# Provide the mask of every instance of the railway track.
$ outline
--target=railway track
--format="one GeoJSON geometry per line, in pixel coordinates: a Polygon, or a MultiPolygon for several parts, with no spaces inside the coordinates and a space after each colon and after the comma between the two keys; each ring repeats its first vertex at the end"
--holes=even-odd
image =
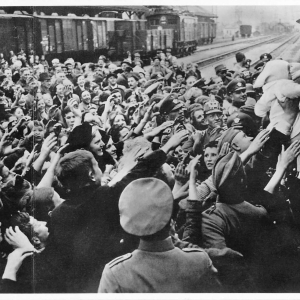
{"type": "MultiPolygon", "coordinates": [[[[284,43],[280,45],[271,51],[270,54],[272,54],[273,57],[278,57],[283,52],[292,44],[294,44],[300,39],[300,35],[298,34],[295,36],[294,36],[290,39],[284,43]]],[[[258,60],[254,62],[250,65],[254,67],[260,60],[258,60]]]]}
{"type": "Polygon", "coordinates": [[[264,40],[266,41],[271,37],[269,36],[263,36],[265,37],[261,37],[252,39],[248,39],[244,38],[245,39],[239,39],[233,42],[231,41],[230,43],[229,41],[225,42],[220,42],[215,44],[207,45],[203,45],[198,48],[194,53],[204,52],[205,51],[212,50],[224,47],[241,44],[246,42],[251,43],[255,43],[255,42],[264,40]],[[209,46],[211,47],[208,47],[209,46]]]}
{"type": "Polygon", "coordinates": [[[284,42],[278,47],[276,49],[283,46],[285,44],[294,38],[295,38],[295,34],[286,39],[286,35],[282,36],[277,36],[277,37],[266,40],[260,41],[256,43],[236,49],[220,54],[207,58],[197,61],[194,63],[200,64],[200,68],[207,67],[215,63],[215,62],[223,60],[228,58],[234,56],[237,52],[244,51],[244,52],[261,45],[263,44],[270,43],[282,40],[284,40],[284,42]]]}

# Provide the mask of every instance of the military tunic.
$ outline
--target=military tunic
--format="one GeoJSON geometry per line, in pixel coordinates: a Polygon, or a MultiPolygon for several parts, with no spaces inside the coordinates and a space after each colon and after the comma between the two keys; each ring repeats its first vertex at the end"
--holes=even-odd
{"type": "Polygon", "coordinates": [[[133,252],[117,258],[106,265],[102,275],[98,292],[103,293],[177,293],[200,292],[211,292],[215,290],[218,285],[215,279],[216,270],[207,254],[201,249],[186,248],[182,250],[175,248],[170,237],[162,241],[148,242],[141,240],[138,249],[133,252]]]}

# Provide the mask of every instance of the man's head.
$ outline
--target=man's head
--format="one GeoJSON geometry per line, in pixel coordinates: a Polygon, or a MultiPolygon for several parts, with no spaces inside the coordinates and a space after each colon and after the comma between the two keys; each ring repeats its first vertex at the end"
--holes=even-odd
{"type": "Polygon", "coordinates": [[[186,80],[186,85],[187,89],[188,89],[192,87],[193,87],[193,85],[197,80],[197,78],[196,77],[192,75],[193,76],[189,76],[186,80]]]}
{"type": "Polygon", "coordinates": [[[155,178],[142,178],[144,179],[139,179],[132,182],[125,188],[120,197],[119,203],[120,219],[120,223],[124,230],[130,234],[141,237],[143,239],[165,239],[168,235],[169,228],[173,207],[173,197],[171,189],[169,188],[167,184],[160,180],[155,178]]]}
{"type": "Polygon", "coordinates": [[[218,65],[215,68],[216,75],[222,78],[223,82],[226,77],[227,71],[227,70],[226,66],[222,64],[218,65]]]}
{"type": "Polygon", "coordinates": [[[161,61],[161,58],[157,56],[153,58],[153,65],[155,66],[159,66],[161,61]]]}
{"type": "Polygon", "coordinates": [[[66,74],[64,72],[60,72],[56,74],[56,79],[57,83],[62,83],[66,78],[66,74]]]}
{"type": "Polygon", "coordinates": [[[39,77],[39,81],[41,82],[41,86],[47,89],[49,89],[51,85],[51,83],[50,79],[51,79],[48,73],[41,73],[39,77]]]}
{"type": "Polygon", "coordinates": [[[238,108],[239,108],[244,105],[247,99],[246,88],[246,83],[244,80],[240,78],[235,78],[237,79],[233,79],[227,86],[227,93],[229,97],[230,97],[232,101],[232,105],[238,108]]]}
{"type": "Polygon", "coordinates": [[[56,168],[56,174],[58,179],[67,190],[68,188],[71,192],[78,190],[83,187],[93,185],[100,185],[101,181],[102,173],[93,155],[90,151],[82,150],[76,150],[65,155],[59,162],[56,168]]]}
{"type": "Polygon", "coordinates": [[[138,87],[139,83],[140,76],[139,78],[138,74],[131,73],[128,78],[128,84],[130,89],[134,90],[138,87]]]}
{"type": "Polygon", "coordinates": [[[19,212],[11,216],[10,220],[12,227],[18,226],[21,232],[23,232],[34,246],[36,249],[40,249],[44,248],[49,235],[48,228],[46,225],[46,222],[36,220],[36,219],[25,212],[19,212]]]}
{"type": "Polygon", "coordinates": [[[173,94],[168,94],[162,101],[160,108],[160,114],[168,117],[169,120],[174,120],[178,117],[182,119],[183,120],[184,119],[183,104],[177,99],[175,99],[175,95],[173,94]]]}
{"type": "Polygon", "coordinates": [[[64,88],[65,88],[63,84],[58,84],[56,87],[56,95],[60,97],[63,97],[64,95],[64,88]]]}
{"type": "Polygon", "coordinates": [[[6,68],[4,71],[4,75],[9,79],[11,80],[12,78],[12,70],[10,68],[6,68]]]}
{"type": "Polygon", "coordinates": [[[184,80],[184,72],[177,72],[175,76],[176,82],[178,84],[182,84],[184,80]]]}
{"type": "Polygon", "coordinates": [[[84,86],[85,80],[84,76],[82,75],[81,75],[77,78],[77,82],[79,86],[84,86]]]}
{"type": "Polygon", "coordinates": [[[115,73],[111,73],[107,75],[107,79],[108,83],[112,86],[115,86],[117,82],[117,75],[115,73]]]}
{"type": "Polygon", "coordinates": [[[205,119],[207,123],[209,128],[212,129],[218,127],[222,127],[223,123],[222,115],[222,111],[219,102],[215,101],[209,101],[204,104],[204,113],[205,119]]]}
{"type": "Polygon", "coordinates": [[[59,59],[53,59],[52,61],[52,65],[54,68],[60,65],[59,59]]]}
{"type": "Polygon", "coordinates": [[[198,130],[203,130],[203,127],[206,127],[204,113],[203,107],[201,104],[195,103],[197,104],[193,104],[189,107],[188,111],[190,115],[190,121],[193,126],[198,130]]]}
{"type": "Polygon", "coordinates": [[[239,52],[237,53],[236,54],[236,59],[237,63],[241,63],[245,62],[246,58],[244,54],[240,52],[239,52]]]}
{"type": "Polygon", "coordinates": [[[46,106],[49,107],[51,107],[53,104],[53,100],[50,94],[43,94],[42,97],[46,106]]]}
{"type": "Polygon", "coordinates": [[[218,154],[225,143],[229,143],[229,146],[236,152],[240,154],[247,150],[249,147],[253,139],[253,137],[249,137],[242,131],[233,127],[227,129],[222,135],[219,140],[218,147],[218,154]]]}
{"type": "Polygon", "coordinates": [[[22,68],[21,71],[21,76],[24,80],[28,80],[27,79],[30,75],[30,70],[27,68],[22,68]]]}
{"type": "Polygon", "coordinates": [[[91,96],[89,92],[90,91],[83,91],[81,95],[81,99],[84,104],[88,105],[91,101],[91,96]]]}

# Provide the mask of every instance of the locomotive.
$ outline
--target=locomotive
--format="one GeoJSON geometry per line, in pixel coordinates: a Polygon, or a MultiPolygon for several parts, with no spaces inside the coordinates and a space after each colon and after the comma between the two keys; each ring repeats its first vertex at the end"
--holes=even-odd
{"type": "Polygon", "coordinates": [[[189,12],[179,13],[171,9],[169,14],[153,12],[144,19],[122,19],[121,14],[117,12],[97,14],[93,17],[87,14],[82,15],[66,13],[59,11],[60,15],[52,12],[48,6],[48,14],[27,13],[16,11],[10,13],[0,12],[0,39],[3,41],[0,46],[0,51],[7,59],[10,55],[10,50],[17,54],[21,49],[27,54],[44,55],[47,60],[58,58],[63,61],[70,57],[83,63],[97,60],[100,55],[104,55],[113,60],[122,59],[127,56],[127,52],[138,51],[146,62],[159,49],[171,48],[174,55],[186,55],[195,50],[197,45],[214,41],[216,26],[212,19],[193,15],[189,12]]]}

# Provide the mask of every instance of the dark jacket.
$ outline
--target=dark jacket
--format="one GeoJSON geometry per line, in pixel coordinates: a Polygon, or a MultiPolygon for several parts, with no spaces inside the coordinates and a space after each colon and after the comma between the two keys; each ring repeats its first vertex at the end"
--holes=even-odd
{"type": "MultiPolygon", "coordinates": [[[[90,186],[81,190],[76,194],[70,194],[68,199],[52,212],[51,221],[49,225],[49,235],[47,247],[43,253],[50,267],[56,269],[55,273],[56,277],[48,280],[56,280],[60,290],[55,292],[97,292],[101,274],[106,263],[116,257],[132,251],[137,247],[138,242],[137,238],[130,236],[124,232],[119,223],[119,216],[118,203],[120,195],[125,187],[132,181],[138,178],[152,176],[157,169],[162,166],[166,159],[166,155],[161,149],[154,152],[137,164],[130,173],[113,187],[103,186],[90,186]]],[[[43,286],[38,290],[43,291],[43,286]]]]}

